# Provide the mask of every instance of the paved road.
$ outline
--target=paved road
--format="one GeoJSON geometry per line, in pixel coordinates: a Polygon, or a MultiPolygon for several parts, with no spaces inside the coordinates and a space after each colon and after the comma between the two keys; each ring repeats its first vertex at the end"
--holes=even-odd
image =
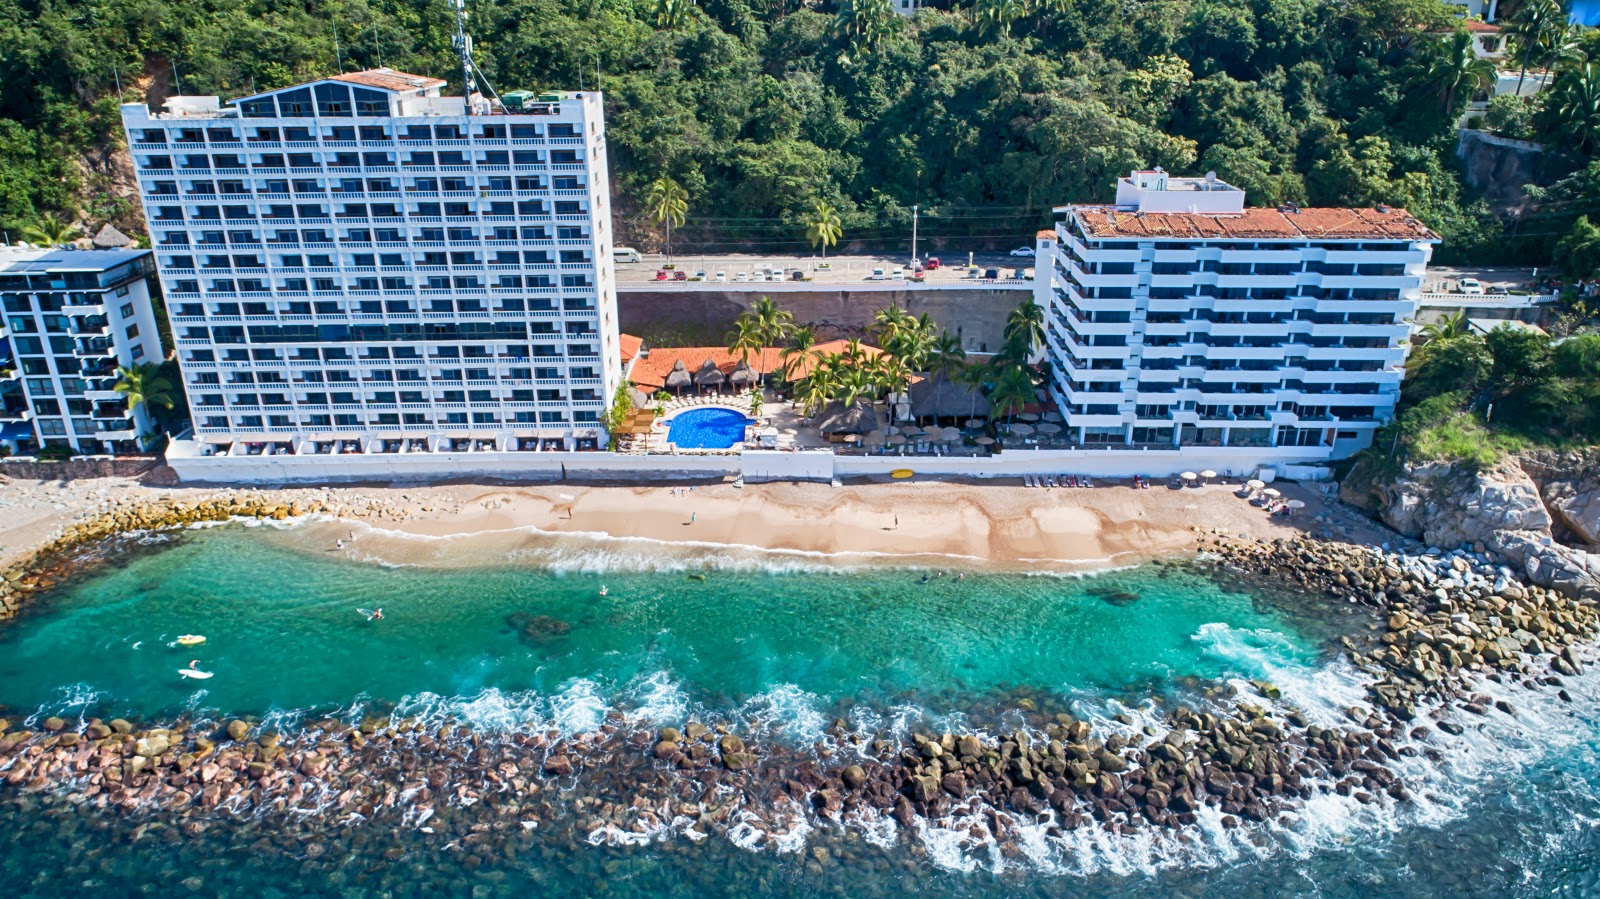
{"type": "MultiPolygon", "coordinates": [[[[675,254],[674,262],[691,277],[702,271],[713,281],[717,272],[724,272],[727,282],[736,283],[739,272],[754,274],[762,264],[786,271],[798,268],[807,273],[815,282],[836,284],[869,281],[874,269],[883,269],[885,278],[889,278],[896,267],[904,268],[909,279],[908,256],[856,255],[827,258],[827,268],[818,267],[825,261],[817,257],[742,255],[693,255],[675,254]]],[[[616,263],[619,284],[631,284],[653,281],[665,258],[657,254],[645,254],[644,261],[637,263],[616,263]]],[[[1005,254],[977,254],[972,259],[981,268],[1002,268],[1009,275],[1018,268],[1032,270],[1032,257],[1011,257],[1005,254]]],[[[940,256],[942,263],[958,265],[925,272],[928,282],[951,282],[969,279],[965,267],[967,256],[958,257],[940,256]]]]}
{"type": "Polygon", "coordinates": [[[1555,275],[1556,271],[1552,268],[1540,270],[1528,268],[1505,267],[1438,266],[1429,265],[1424,282],[1424,290],[1432,292],[1449,292],[1456,289],[1461,278],[1468,277],[1476,278],[1486,287],[1522,288],[1532,281],[1536,270],[1543,277],[1555,275]]]}

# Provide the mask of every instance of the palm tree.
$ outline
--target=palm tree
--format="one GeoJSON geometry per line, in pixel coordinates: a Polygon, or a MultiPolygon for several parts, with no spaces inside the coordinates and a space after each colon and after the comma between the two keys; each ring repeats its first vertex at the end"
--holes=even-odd
{"type": "Polygon", "coordinates": [[[1020,365],[1013,365],[1001,370],[991,395],[994,415],[1012,418],[1036,398],[1035,386],[1031,375],[1026,368],[1020,365]]]}
{"type": "Polygon", "coordinates": [[[874,48],[893,28],[896,15],[890,7],[888,0],[840,0],[837,12],[831,24],[835,36],[843,39],[849,45],[849,52],[840,55],[840,62],[847,64],[851,61],[851,55],[874,48]]]}
{"type": "Polygon", "coordinates": [[[1447,340],[1465,335],[1468,330],[1467,312],[1463,309],[1444,317],[1440,321],[1423,326],[1419,333],[1422,342],[1431,342],[1437,340],[1447,340]]]}
{"type": "Polygon", "coordinates": [[[829,360],[837,360],[838,356],[831,356],[821,360],[801,383],[797,385],[796,400],[807,417],[815,416],[832,399],[836,386],[838,368],[829,360]]]}
{"type": "Polygon", "coordinates": [[[953,377],[956,383],[968,388],[971,398],[971,403],[969,409],[969,419],[975,418],[977,398],[981,395],[982,389],[990,374],[989,367],[981,363],[971,363],[962,366],[953,373],[953,377]]]}
{"type": "Polygon", "coordinates": [[[1516,94],[1520,96],[1527,69],[1542,45],[1547,43],[1552,31],[1566,28],[1566,15],[1562,8],[1561,0],[1529,0],[1517,12],[1512,19],[1509,30],[1511,36],[1521,49],[1521,66],[1516,94]]]}
{"type": "Polygon", "coordinates": [[[1546,109],[1552,113],[1562,126],[1571,132],[1577,143],[1577,149],[1586,150],[1600,145],[1600,67],[1593,63],[1566,69],[1557,80],[1555,88],[1546,104],[1546,109]]]}
{"type": "Polygon", "coordinates": [[[902,357],[885,354],[874,359],[874,368],[876,369],[877,379],[887,393],[901,394],[908,390],[914,372],[902,357]]]}
{"type": "Polygon", "coordinates": [[[966,354],[957,335],[942,330],[925,355],[924,361],[927,371],[934,376],[944,376],[949,379],[960,369],[965,367],[966,354]]]}
{"type": "Polygon", "coordinates": [[[790,344],[781,351],[783,379],[792,382],[794,371],[805,363],[813,360],[816,335],[810,328],[802,326],[792,329],[790,337],[790,344]]]}
{"type": "Polygon", "coordinates": [[[790,311],[780,309],[770,297],[762,296],[754,303],[748,313],[753,318],[757,330],[763,341],[763,346],[776,346],[786,341],[795,328],[794,317],[790,311]]]}
{"type": "Polygon", "coordinates": [[[1493,85],[1499,74],[1492,60],[1479,57],[1476,52],[1476,42],[1470,32],[1459,30],[1430,45],[1426,60],[1425,79],[1436,86],[1440,96],[1442,112],[1446,115],[1453,113],[1458,95],[1464,92],[1470,96],[1493,85]]]}
{"type": "Polygon", "coordinates": [[[879,310],[875,315],[869,330],[883,348],[892,352],[905,337],[914,326],[915,322],[906,311],[891,303],[889,307],[879,310]]]}
{"type": "Polygon", "coordinates": [[[827,248],[838,243],[842,235],[842,221],[833,206],[825,201],[818,200],[806,224],[806,235],[813,248],[821,244],[821,255],[825,260],[827,248]]]}
{"type": "Polygon", "coordinates": [[[1010,28],[1015,21],[1024,17],[1028,11],[1023,0],[978,0],[977,18],[983,32],[987,34],[999,34],[1002,38],[1009,37],[1010,28]]]}
{"type": "Polygon", "coordinates": [[[657,28],[661,30],[676,30],[684,21],[689,11],[694,5],[693,0],[656,0],[654,8],[654,15],[657,28]]]}
{"type": "MultiPolygon", "coordinates": [[[[728,352],[739,355],[747,366],[752,353],[760,354],[765,346],[764,336],[757,321],[748,312],[736,318],[734,329],[728,335],[728,352]]],[[[759,363],[757,370],[759,382],[759,363]]]]}
{"type": "Polygon", "coordinates": [[[137,409],[142,407],[155,419],[150,407],[172,409],[174,405],[171,382],[160,374],[160,366],[151,362],[117,368],[118,381],[112,389],[123,395],[130,408],[137,409]]]}
{"type": "Polygon", "coordinates": [[[659,224],[666,224],[666,248],[667,264],[671,266],[671,238],[672,228],[676,226],[681,227],[684,222],[687,209],[687,194],[683,187],[669,176],[663,175],[650,184],[648,191],[646,206],[651,216],[659,224]]]}
{"type": "MultiPolygon", "coordinates": [[[[1031,300],[1027,300],[1014,309],[1007,319],[1003,333],[1005,340],[1023,350],[1025,356],[1030,356],[1035,349],[1045,341],[1044,308],[1031,300]]],[[[1027,362],[1025,358],[1019,361],[1027,362]]]]}
{"type": "Polygon", "coordinates": [[[77,235],[80,230],[78,226],[67,219],[54,213],[50,213],[40,217],[37,221],[20,229],[23,240],[43,247],[56,248],[71,242],[77,235]]]}

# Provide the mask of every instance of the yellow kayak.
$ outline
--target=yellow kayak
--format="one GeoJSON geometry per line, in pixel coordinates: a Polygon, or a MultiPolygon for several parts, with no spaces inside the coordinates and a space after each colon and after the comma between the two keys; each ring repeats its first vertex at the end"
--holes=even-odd
{"type": "Polygon", "coordinates": [[[898,469],[892,471],[890,474],[891,478],[896,479],[905,479],[910,478],[914,475],[914,471],[909,469],[898,469]]]}
{"type": "Polygon", "coordinates": [[[202,635],[185,634],[178,637],[176,641],[179,645],[188,646],[197,645],[206,642],[206,637],[202,635]]]}

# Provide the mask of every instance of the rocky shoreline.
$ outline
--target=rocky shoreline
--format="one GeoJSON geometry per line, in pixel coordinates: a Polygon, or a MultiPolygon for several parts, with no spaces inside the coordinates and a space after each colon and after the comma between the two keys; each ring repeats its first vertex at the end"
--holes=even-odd
{"type": "MultiPolygon", "coordinates": [[[[847,822],[892,821],[907,834],[932,826],[965,830],[962,845],[1019,855],[1021,828],[1041,826],[1048,837],[1088,828],[1109,835],[1183,832],[1205,818],[1227,828],[1291,819],[1317,795],[1347,796],[1362,804],[1407,803],[1412,788],[1392,770],[1397,759],[1431,750],[1432,729],[1459,736],[1446,710],[1485,713],[1490,698],[1471,692],[1475,677],[1564,692],[1562,678],[1582,673],[1580,651],[1600,633],[1595,607],[1532,583],[1472,552],[1413,555],[1306,539],[1255,542],[1208,536],[1202,543],[1223,576],[1268,588],[1284,586],[1372,610],[1371,639],[1343,638],[1350,660],[1369,676],[1370,708],[1350,707],[1341,727],[1318,726],[1265,682],[1248,696],[1225,684],[1201,685],[1194,707],[1158,704],[1151,719],[1082,720],[1056,697],[1022,690],[965,711],[991,728],[900,736],[854,732],[840,719],[816,746],[793,746],[710,721],[648,727],[615,712],[593,733],[477,731],[457,721],[374,717],[355,723],[321,720],[281,733],[250,720],[184,721],[142,728],[124,720],[0,717],[0,792],[73,810],[96,810],[151,831],[196,836],[219,824],[263,842],[262,851],[298,852],[313,863],[370,822],[452,843],[463,871],[488,870],[508,855],[582,845],[633,846],[713,837],[750,848],[806,846],[808,865],[856,860],[870,849],[848,835],[847,822]]],[[[199,501],[129,506],[77,525],[36,555],[19,577],[6,576],[6,600],[18,600],[70,573],[75,560],[129,534],[241,517],[277,519],[338,509],[316,502],[240,495],[199,501]]]]}

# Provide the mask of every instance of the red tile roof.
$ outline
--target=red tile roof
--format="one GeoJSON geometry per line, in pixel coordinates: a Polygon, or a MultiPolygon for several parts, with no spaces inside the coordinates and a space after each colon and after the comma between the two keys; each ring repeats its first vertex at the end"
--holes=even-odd
{"type": "Polygon", "coordinates": [[[639,355],[643,345],[643,339],[634,335],[619,333],[620,352],[624,365],[639,355]]]}
{"type": "MultiPolygon", "coordinates": [[[[699,370],[708,358],[725,374],[731,374],[741,361],[741,356],[728,351],[726,347],[653,347],[646,356],[638,359],[629,375],[629,380],[640,389],[654,391],[664,388],[666,377],[673,369],[676,362],[681,360],[691,374],[699,370]]],[[[777,348],[767,348],[759,353],[750,353],[749,365],[765,375],[781,369],[783,363],[782,350],[777,348]]],[[[822,356],[844,353],[848,344],[844,339],[817,344],[812,352],[822,356]]],[[[809,374],[811,367],[810,362],[800,362],[792,375],[797,379],[809,374]]],[[[860,344],[864,356],[875,357],[883,352],[876,347],[860,344]]]]}
{"type": "Polygon", "coordinates": [[[1500,26],[1475,19],[1468,19],[1463,22],[1466,30],[1472,33],[1493,34],[1498,34],[1501,30],[1500,26]]]}
{"type": "Polygon", "coordinates": [[[1057,235],[1054,230],[1045,230],[1043,229],[1036,232],[1036,239],[1045,240],[1057,240],[1057,235]]]}
{"type": "Polygon", "coordinates": [[[1393,239],[1439,241],[1437,235],[1403,209],[1386,206],[1383,211],[1374,208],[1304,208],[1294,211],[1248,207],[1241,213],[1216,214],[1198,213],[1140,213],[1114,207],[1078,207],[1075,213],[1090,236],[1104,238],[1229,239],[1393,239]]]}
{"type": "Polygon", "coordinates": [[[402,92],[437,86],[442,86],[446,84],[445,80],[399,72],[386,67],[332,76],[329,80],[335,80],[372,87],[402,92]]]}

